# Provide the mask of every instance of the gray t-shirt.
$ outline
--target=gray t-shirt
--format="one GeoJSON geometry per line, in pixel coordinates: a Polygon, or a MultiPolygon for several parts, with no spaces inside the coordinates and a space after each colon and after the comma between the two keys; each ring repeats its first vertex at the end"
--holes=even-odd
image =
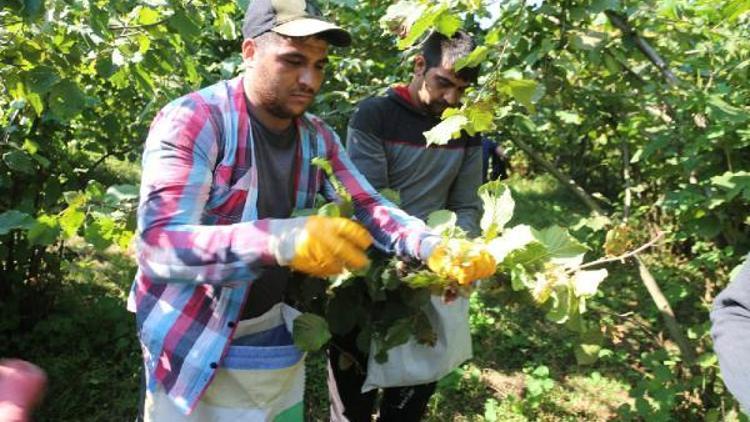
{"type": "MultiPolygon", "coordinates": [[[[257,204],[258,218],[287,218],[291,216],[294,206],[294,169],[298,134],[296,124],[292,124],[288,129],[281,133],[275,133],[264,126],[258,120],[250,117],[258,177],[258,195],[257,204]]],[[[266,312],[274,305],[282,301],[285,290],[291,276],[291,272],[288,267],[270,266],[264,268],[263,274],[253,282],[244,308],[242,317],[246,319],[258,316],[266,312]]]]}

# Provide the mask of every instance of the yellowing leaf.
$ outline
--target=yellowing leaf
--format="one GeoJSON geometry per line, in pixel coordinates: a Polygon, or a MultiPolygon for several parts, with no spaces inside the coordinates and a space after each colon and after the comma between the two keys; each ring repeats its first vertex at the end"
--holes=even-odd
{"type": "Polygon", "coordinates": [[[480,132],[487,132],[495,129],[494,118],[494,114],[491,108],[484,104],[480,103],[480,104],[469,106],[465,111],[471,127],[470,134],[473,135],[480,132]]]}
{"type": "Polygon", "coordinates": [[[433,144],[438,145],[446,145],[452,138],[460,136],[460,133],[463,128],[469,121],[467,117],[461,114],[456,114],[445,119],[428,131],[424,132],[424,135],[428,146],[433,144]]]}

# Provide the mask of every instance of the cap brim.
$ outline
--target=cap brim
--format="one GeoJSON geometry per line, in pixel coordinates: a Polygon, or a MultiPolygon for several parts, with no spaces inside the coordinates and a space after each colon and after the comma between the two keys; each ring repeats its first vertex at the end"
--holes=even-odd
{"type": "Polygon", "coordinates": [[[311,18],[304,18],[291,21],[278,26],[272,29],[273,32],[292,37],[302,37],[314,35],[320,35],[326,38],[330,44],[341,47],[346,47],[352,44],[352,38],[349,32],[332,23],[317,19],[311,18]]]}

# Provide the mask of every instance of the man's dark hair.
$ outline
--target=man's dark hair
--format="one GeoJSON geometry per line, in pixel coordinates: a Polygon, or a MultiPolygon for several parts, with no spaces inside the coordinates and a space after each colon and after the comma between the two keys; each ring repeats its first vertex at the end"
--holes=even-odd
{"type": "MultiPolygon", "coordinates": [[[[422,46],[422,54],[425,59],[426,65],[426,70],[435,67],[445,65],[454,65],[458,60],[467,56],[475,49],[476,43],[470,35],[462,31],[458,31],[450,38],[434,30],[424,42],[422,46]]],[[[476,83],[479,73],[479,66],[471,68],[465,67],[456,73],[458,77],[468,82],[476,83]]]]}

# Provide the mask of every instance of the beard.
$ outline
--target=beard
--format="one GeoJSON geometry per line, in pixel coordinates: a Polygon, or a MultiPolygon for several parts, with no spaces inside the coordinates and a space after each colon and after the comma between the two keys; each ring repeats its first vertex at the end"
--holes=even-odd
{"type": "MultiPolygon", "coordinates": [[[[262,105],[267,112],[273,116],[282,119],[294,119],[303,116],[312,103],[312,99],[303,107],[294,107],[290,106],[289,101],[280,96],[275,92],[267,92],[262,97],[262,105]]],[[[314,92],[307,90],[301,89],[292,93],[293,94],[314,95],[314,92]]]]}
{"type": "Polygon", "coordinates": [[[440,103],[433,103],[428,105],[427,108],[428,113],[434,116],[434,117],[441,118],[442,114],[449,106],[447,103],[443,102],[438,102],[440,103]]]}
{"type": "Polygon", "coordinates": [[[303,110],[299,112],[293,110],[281,101],[275,101],[271,103],[263,106],[267,112],[275,117],[282,119],[295,119],[303,115],[306,111],[307,107],[303,110]]]}

